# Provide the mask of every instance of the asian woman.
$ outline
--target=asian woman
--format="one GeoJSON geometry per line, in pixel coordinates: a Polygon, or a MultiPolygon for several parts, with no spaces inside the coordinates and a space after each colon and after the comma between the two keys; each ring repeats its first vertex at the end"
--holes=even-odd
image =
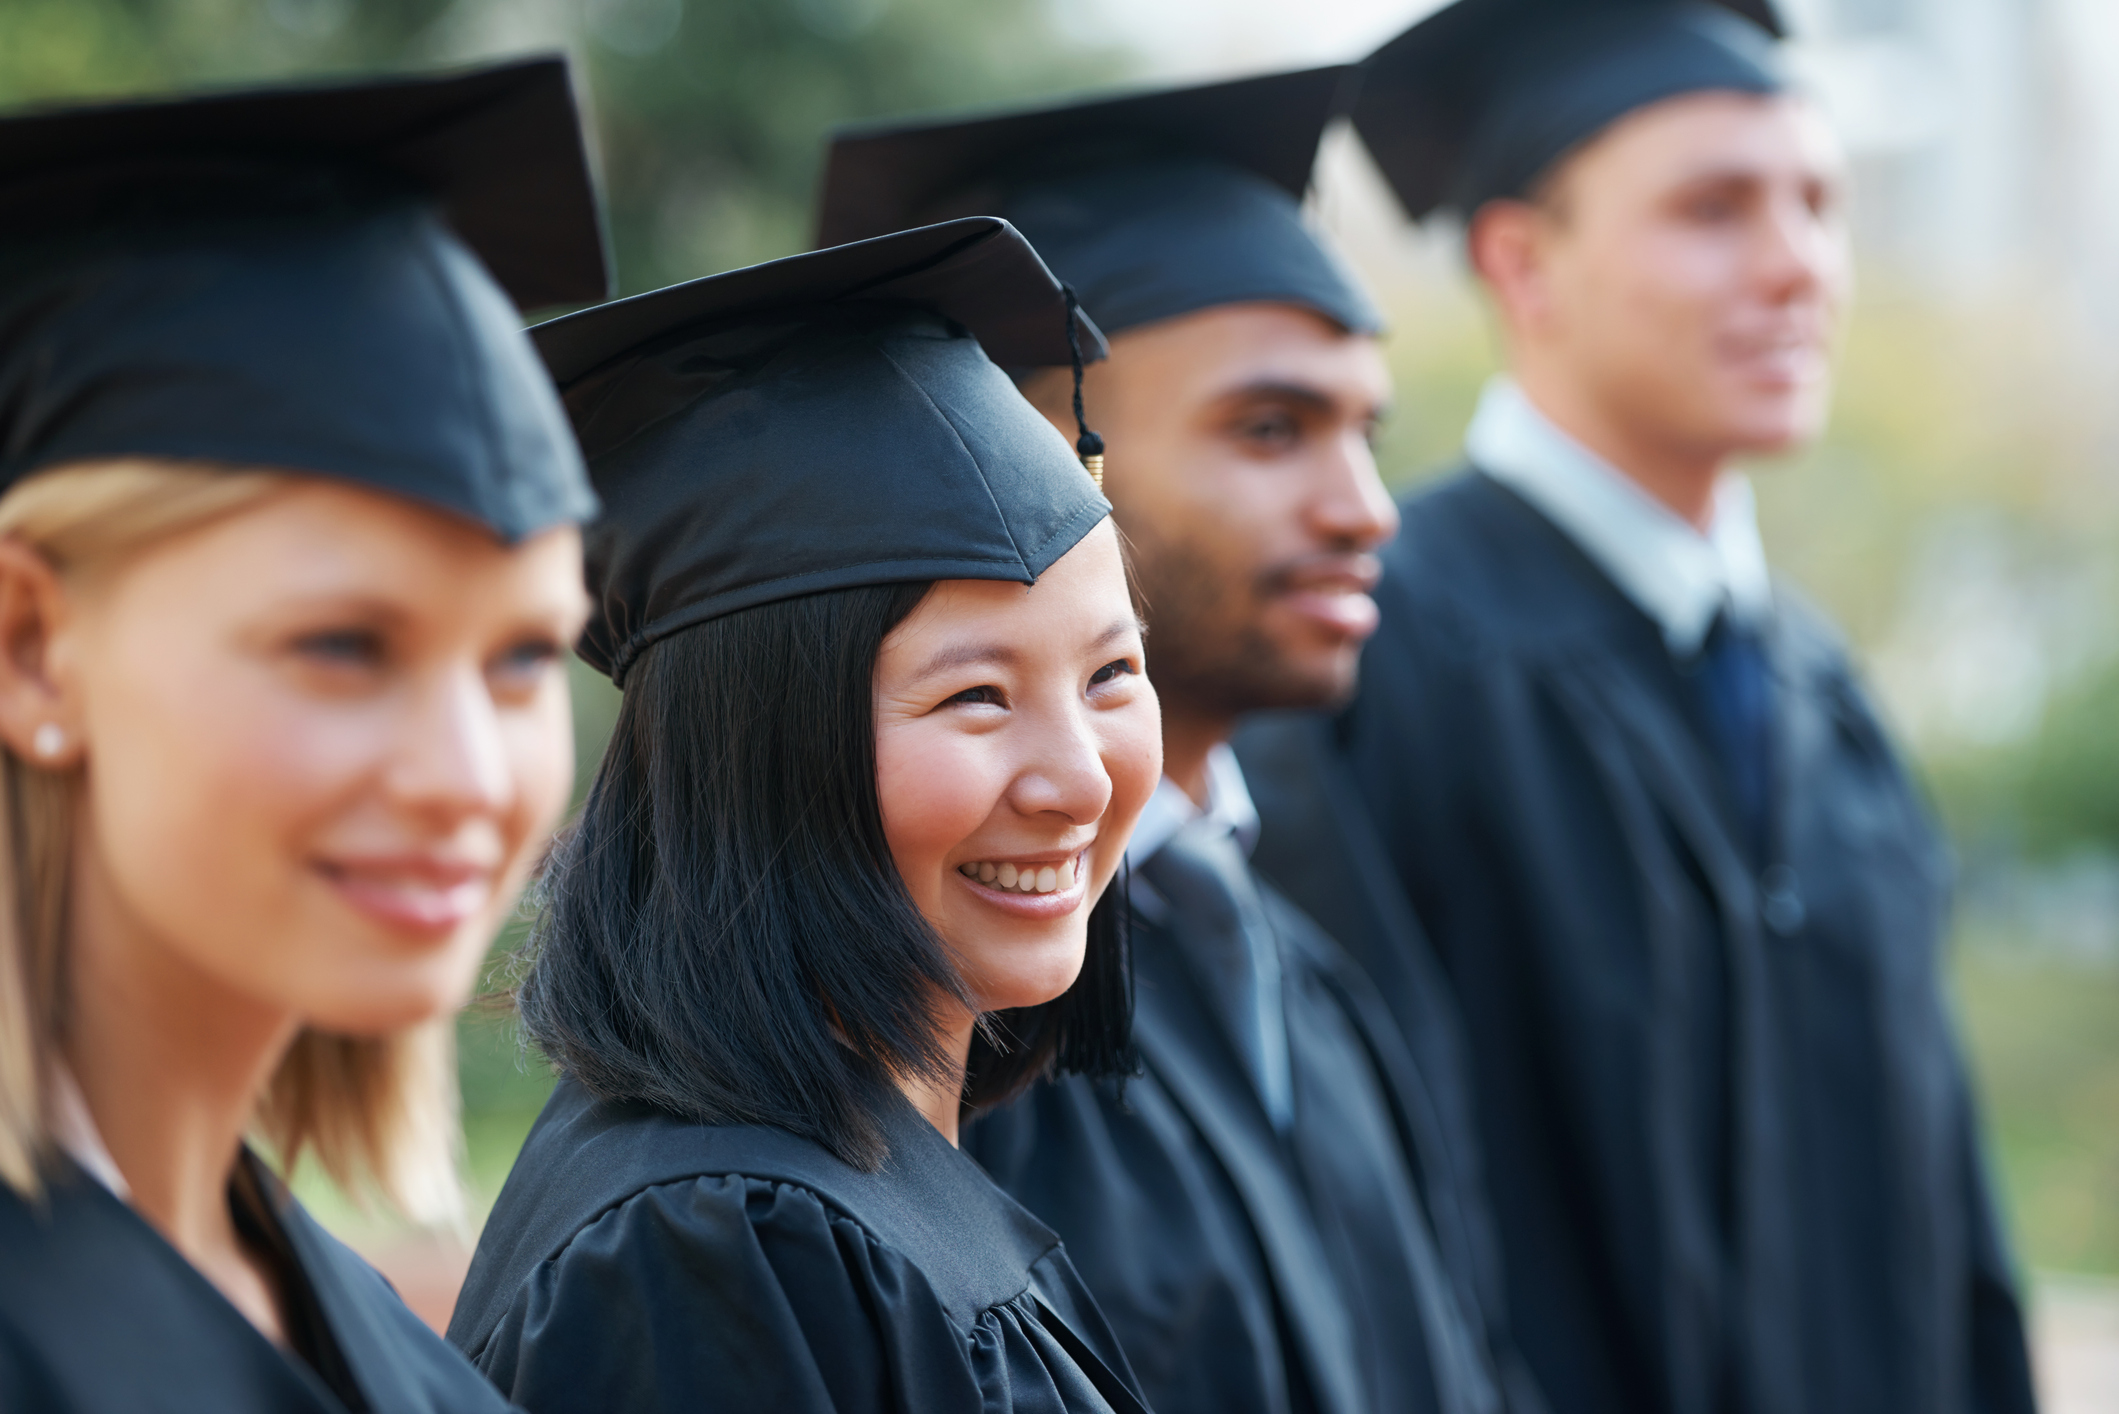
{"type": "Polygon", "coordinates": [[[1041,262],[1005,222],[976,217],[711,278],[575,316],[536,331],[581,433],[608,516],[590,536],[593,615],[582,651],[625,688],[619,723],[579,824],[558,850],[520,999],[527,1031],[564,1072],[483,1235],[450,1335],[530,1414],[656,1408],[780,1411],[1105,1411],[1140,1407],[1124,1356],[1053,1236],[955,1149],[959,1118],[1054,1069],[1115,1076],[1129,1066],[1130,990],[1110,885],[1160,767],[1159,718],[1117,538],[1093,479],[994,364],[1066,361],[1074,314],[1041,262]]]}

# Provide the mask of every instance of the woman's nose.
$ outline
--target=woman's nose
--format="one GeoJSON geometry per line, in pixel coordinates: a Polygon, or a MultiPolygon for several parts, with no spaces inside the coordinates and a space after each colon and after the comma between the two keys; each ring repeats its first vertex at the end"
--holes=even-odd
{"type": "Polygon", "coordinates": [[[498,812],[506,807],[514,788],[497,711],[483,674],[474,668],[437,673],[413,698],[392,747],[393,757],[388,774],[390,794],[404,805],[449,819],[498,812]]]}
{"type": "Polygon", "coordinates": [[[1035,748],[1010,785],[1010,801],[1023,814],[1056,813],[1081,826],[1100,820],[1112,798],[1112,781],[1103,761],[1098,740],[1077,712],[1041,731],[1035,748]]]}

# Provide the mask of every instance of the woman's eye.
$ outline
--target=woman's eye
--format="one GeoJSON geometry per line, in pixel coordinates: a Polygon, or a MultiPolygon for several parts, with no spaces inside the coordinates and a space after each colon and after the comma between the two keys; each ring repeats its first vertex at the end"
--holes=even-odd
{"type": "Polygon", "coordinates": [[[520,694],[532,691],[548,673],[556,670],[562,655],[561,645],[551,638],[535,638],[513,645],[492,659],[487,670],[497,692],[520,694]]]}
{"type": "Polygon", "coordinates": [[[1105,665],[1090,678],[1091,687],[1114,681],[1120,677],[1137,674],[1138,670],[1129,659],[1119,659],[1105,665]]]}
{"type": "Polygon", "coordinates": [[[946,700],[944,705],[1002,705],[1003,699],[999,689],[989,685],[983,685],[954,694],[946,700]]]}
{"type": "Polygon", "coordinates": [[[525,641],[507,649],[493,661],[497,671],[518,675],[534,673],[556,664],[560,659],[562,650],[557,642],[547,639],[525,641]]]}
{"type": "Polygon", "coordinates": [[[374,630],[347,628],[326,630],[299,636],[294,643],[295,651],[303,657],[318,663],[335,667],[371,667],[379,665],[386,654],[383,635],[374,630]]]}

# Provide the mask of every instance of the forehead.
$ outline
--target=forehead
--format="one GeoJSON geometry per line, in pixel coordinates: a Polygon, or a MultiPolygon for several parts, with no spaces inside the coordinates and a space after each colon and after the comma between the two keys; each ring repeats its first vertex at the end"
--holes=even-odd
{"type": "Polygon", "coordinates": [[[1180,401],[1210,400],[1255,387],[1308,388],[1322,395],[1368,406],[1386,400],[1390,390],[1389,375],[1377,336],[1352,332],[1311,310],[1291,304],[1261,301],[1217,306],[1130,330],[1112,338],[1108,377],[1124,382],[1133,395],[1180,401]]]}
{"type": "Polygon", "coordinates": [[[1621,118],[1566,160],[1556,176],[1568,196],[1593,203],[1607,195],[1650,194],[1674,185],[1713,178],[1839,180],[1845,164],[1838,142],[1816,104],[1800,95],[1713,91],[1685,94],[1645,106],[1621,118]]]}
{"type": "Polygon", "coordinates": [[[219,593],[233,603],[260,607],[299,597],[353,594],[398,601],[446,616],[485,591],[513,595],[545,588],[555,566],[578,565],[578,533],[571,525],[540,533],[514,546],[503,545],[487,529],[459,516],[388,493],[320,477],[294,476],[257,503],[155,541],[116,568],[116,578],[136,582],[146,593],[180,580],[189,603],[198,604],[219,593]]]}
{"type": "Polygon", "coordinates": [[[1107,516],[1031,585],[1005,580],[946,580],[937,582],[910,615],[885,639],[879,668],[886,672],[908,669],[942,645],[969,638],[1029,648],[1069,649],[1083,638],[1098,639],[1114,621],[1132,622],[1132,604],[1116,530],[1107,516]]]}

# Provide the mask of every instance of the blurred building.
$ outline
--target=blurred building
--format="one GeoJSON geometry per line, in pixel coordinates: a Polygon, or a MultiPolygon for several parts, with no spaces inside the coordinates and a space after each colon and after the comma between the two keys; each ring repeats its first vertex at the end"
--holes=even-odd
{"type": "Polygon", "coordinates": [[[1929,294],[1986,298],[2001,288],[2034,285],[2075,298],[2087,329],[2109,329],[2119,311],[2119,84],[2119,8],[2104,0],[1782,0],[1802,42],[1802,62],[1855,156],[1859,189],[1858,230],[1869,269],[1920,283],[1929,294]]]}

